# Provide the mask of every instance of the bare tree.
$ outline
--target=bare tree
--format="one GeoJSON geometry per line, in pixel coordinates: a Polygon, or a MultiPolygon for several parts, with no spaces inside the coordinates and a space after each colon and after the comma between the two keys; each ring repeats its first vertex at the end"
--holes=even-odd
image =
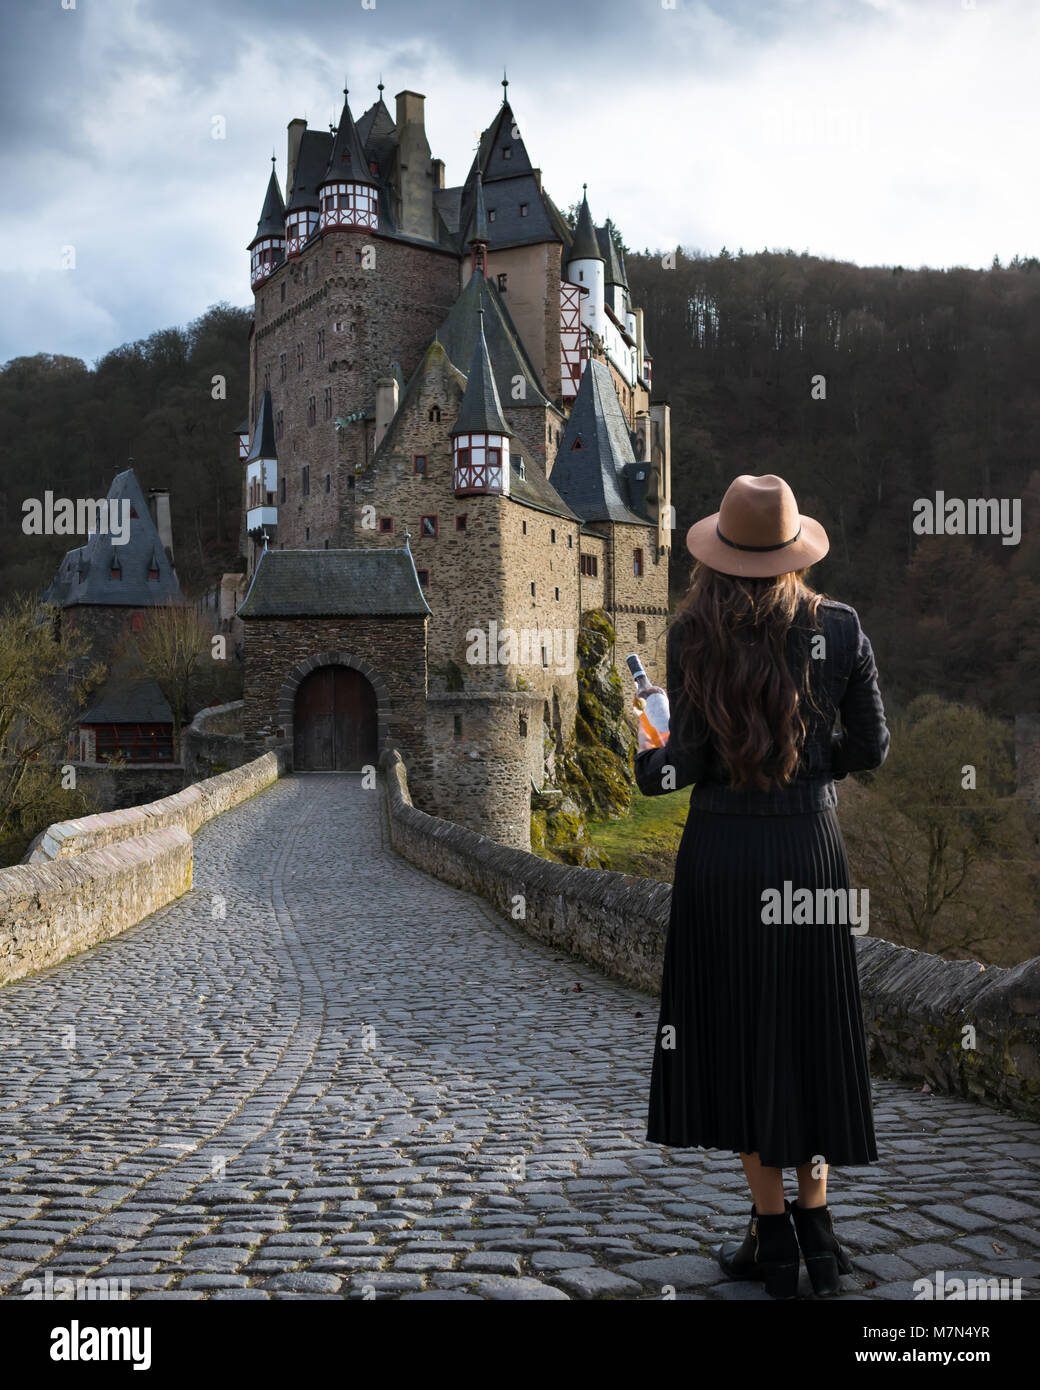
{"type": "Polygon", "coordinates": [[[169,705],[173,716],[174,757],[179,760],[181,731],[189,705],[192,689],[203,661],[210,654],[212,633],[208,625],[193,605],[164,604],[154,608],[145,615],[141,631],[136,635],[135,644],[140,664],[144,671],[156,681],[169,705]]]}

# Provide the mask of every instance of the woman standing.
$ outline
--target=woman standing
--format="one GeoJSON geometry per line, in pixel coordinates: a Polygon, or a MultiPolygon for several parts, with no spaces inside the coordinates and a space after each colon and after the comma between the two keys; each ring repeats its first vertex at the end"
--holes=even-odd
{"type": "Polygon", "coordinates": [[[668,743],[636,754],[636,781],[645,796],[694,785],[676,864],[649,1101],[648,1140],[673,1146],[718,1148],[739,1153],[754,1201],[747,1235],[719,1250],[721,1269],[734,1279],[760,1279],[773,1297],[794,1297],[802,1249],[815,1293],[833,1293],[852,1265],[833,1233],[826,1193],[828,1165],[862,1166],[877,1160],[853,929],[863,930],[837,817],[834,779],[882,765],[890,745],[873,654],[854,609],[818,595],[804,582],[807,569],[830,549],[823,526],[800,514],[790,486],[775,474],[734,480],[717,513],[691,526],[686,543],[696,562],[689,592],[667,633],[667,683],[671,714],[668,743]],[[794,1205],[785,1199],[782,1169],[795,1167],[799,1194],[794,1205]]]}

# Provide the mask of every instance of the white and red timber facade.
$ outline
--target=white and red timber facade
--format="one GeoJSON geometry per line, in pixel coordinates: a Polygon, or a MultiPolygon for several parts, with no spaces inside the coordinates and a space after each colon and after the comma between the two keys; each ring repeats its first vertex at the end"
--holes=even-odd
{"type": "Polygon", "coordinates": [[[338,128],[324,132],[290,121],[285,200],[273,171],[250,252],[255,308],[251,331],[249,423],[239,441],[244,470],[244,546],[251,589],[244,603],[246,734],[254,748],[289,742],[299,767],[357,767],[394,742],[405,756],[415,803],[513,845],[529,846],[530,790],[550,785],[555,755],[573,734],[577,697],[574,645],[583,612],[602,608],[617,629],[616,665],[635,650],[651,676],[663,682],[671,535],[669,409],[650,397],[650,355],[610,224],[596,228],[584,194],[572,229],[541,185],[505,97],[461,186],[444,187],[444,163],[431,157],[424,126],[424,96],[402,90],[393,117],[380,97],[355,123],[346,98],[338,128]]]}

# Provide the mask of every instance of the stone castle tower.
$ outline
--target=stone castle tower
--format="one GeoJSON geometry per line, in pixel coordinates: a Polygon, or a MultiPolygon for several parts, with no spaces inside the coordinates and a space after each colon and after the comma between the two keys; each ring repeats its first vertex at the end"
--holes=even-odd
{"type": "Polygon", "coordinates": [[[273,170],[250,252],[255,311],[250,337],[250,415],[239,436],[245,489],[243,541],[252,588],[243,606],[247,735],[255,747],[291,741],[299,768],[363,765],[388,741],[403,748],[416,803],[514,845],[529,845],[530,790],[547,785],[554,754],[573,733],[577,698],[575,643],[583,612],[603,608],[617,629],[617,662],[637,651],[651,676],[663,681],[671,513],[669,406],[651,402],[651,358],[609,223],[597,228],[584,195],[573,230],[541,185],[505,95],[461,186],[445,187],[443,162],[430,156],[421,94],[399,92],[394,116],[379,99],[355,122],[347,99],[334,132],[289,123],[287,202],[273,170]]]}

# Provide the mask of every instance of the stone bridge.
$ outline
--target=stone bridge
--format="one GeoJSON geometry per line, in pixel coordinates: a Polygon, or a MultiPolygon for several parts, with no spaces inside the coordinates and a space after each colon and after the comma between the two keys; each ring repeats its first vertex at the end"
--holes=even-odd
{"type": "MultiPolygon", "coordinates": [[[[116,1279],[139,1299],[399,1298],[410,1299],[760,1299],[762,1289],[722,1278],[712,1248],[745,1228],[750,1200],[734,1155],[663,1149],[643,1137],[657,1000],[528,935],[478,897],[428,875],[393,852],[385,794],[346,774],[287,777],[196,829],[192,889],[120,935],[0,989],[0,1294],[17,1300],[38,1280],[116,1279]]],[[[1040,1129],[1027,1119],[890,1081],[873,1081],[880,1163],[831,1175],[831,1210],[856,1263],[846,1297],[907,1300],[920,1277],[1020,1278],[1023,1299],[1040,1288],[1040,1129]]]]}

